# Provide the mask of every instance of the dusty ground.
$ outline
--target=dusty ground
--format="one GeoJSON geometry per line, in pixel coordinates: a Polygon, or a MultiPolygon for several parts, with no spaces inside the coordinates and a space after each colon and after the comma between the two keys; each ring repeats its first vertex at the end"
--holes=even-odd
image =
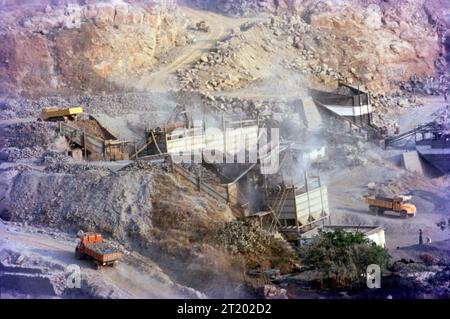
{"type": "MultiPolygon", "coordinates": [[[[441,231],[436,224],[441,220],[450,218],[450,210],[448,206],[450,199],[449,183],[447,178],[443,177],[432,178],[408,172],[400,167],[398,158],[404,150],[391,150],[385,151],[378,147],[372,147],[371,151],[375,153],[380,157],[378,161],[359,167],[351,169],[347,168],[333,173],[329,177],[330,199],[335,212],[332,217],[332,223],[352,224],[356,225],[360,224],[381,225],[386,228],[387,246],[394,256],[399,256],[396,247],[410,246],[418,243],[419,228],[423,230],[424,238],[429,237],[434,241],[441,241],[449,238],[449,232],[441,231]],[[396,193],[409,194],[413,195],[412,203],[416,205],[418,210],[416,217],[407,220],[403,220],[394,215],[380,217],[374,216],[368,211],[367,206],[364,202],[362,196],[370,193],[367,185],[371,182],[375,182],[378,189],[392,195],[396,193]]],[[[423,106],[411,110],[400,116],[398,121],[403,132],[429,121],[434,118],[433,114],[444,106],[442,97],[425,98],[423,106]]]]}
{"type": "MultiPolygon", "coordinates": [[[[55,123],[35,122],[42,107],[80,105],[118,138],[143,146],[145,129],[164,125],[177,104],[188,104],[205,113],[231,113],[247,116],[260,112],[283,118],[279,123],[294,139],[301,127],[292,111],[309,86],[332,89],[338,81],[364,85],[378,93],[374,98],[376,122],[388,125],[398,121],[402,132],[429,120],[442,105],[442,97],[419,98],[419,103],[412,103],[410,94],[389,95],[398,89],[397,81],[407,81],[412,74],[429,75],[448,70],[442,63],[446,30],[441,30],[449,10],[436,10],[435,1],[426,1],[425,7],[408,0],[403,7],[380,1],[368,6],[365,1],[348,0],[337,6],[306,1],[293,15],[281,10],[276,16],[272,5],[265,9],[239,1],[228,6],[229,1],[214,4],[220,13],[182,6],[175,10],[120,2],[59,8],[48,2],[36,7],[36,13],[11,6],[0,15],[1,38],[8,44],[0,49],[0,94],[9,96],[0,100],[0,177],[0,218],[13,221],[0,224],[0,261],[13,264],[20,254],[24,256],[23,264],[45,269],[54,277],[55,297],[147,298],[254,297],[247,288],[243,255],[231,256],[214,244],[216,228],[234,219],[229,209],[181,183],[163,169],[147,165],[124,168],[132,162],[77,163],[63,154],[67,147],[62,139],[55,138],[55,123]],[[128,253],[117,269],[106,269],[98,276],[89,263],[76,261],[73,256],[75,233],[81,228],[103,232],[128,253]],[[78,292],[65,291],[61,285],[65,267],[73,262],[81,267],[84,287],[78,292]],[[195,23],[203,19],[210,28],[209,32],[196,31],[195,23]],[[31,45],[35,48],[23,56],[18,54],[31,45]]],[[[398,166],[401,150],[384,150],[357,137],[345,135],[341,141],[327,126],[322,140],[306,141],[312,145],[326,145],[329,149],[328,167],[318,170],[329,189],[332,224],[379,225],[385,227],[387,247],[394,258],[417,258],[423,247],[417,247],[419,228],[433,241],[433,249],[444,253],[449,233],[435,224],[450,217],[449,177],[418,176],[398,166]],[[417,217],[405,220],[392,216],[371,216],[363,199],[369,182],[374,182],[378,190],[391,194],[410,193],[418,209],[417,217]]],[[[252,263],[273,266],[276,256],[256,256],[251,250],[252,263]]],[[[318,297],[304,293],[294,297],[318,297]]],[[[24,297],[6,293],[5,297],[24,297]]]]}
{"type": "MultiPolygon", "coordinates": [[[[23,261],[18,265],[24,267],[30,266],[42,269],[50,275],[55,292],[43,296],[57,298],[65,297],[106,298],[183,298],[202,297],[202,294],[174,283],[159,267],[150,260],[141,256],[137,257],[133,254],[128,252],[122,263],[113,268],[106,268],[99,272],[95,270],[91,262],[74,258],[74,248],[77,242],[72,237],[63,233],[28,226],[24,227],[10,223],[0,222],[0,248],[1,262],[6,265],[10,263],[14,265],[14,255],[23,256],[23,261]],[[79,265],[81,272],[81,288],[70,288],[65,286],[67,276],[64,272],[68,265],[79,265]]],[[[14,292],[0,291],[2,298],[15,297],[14,292]]]]}

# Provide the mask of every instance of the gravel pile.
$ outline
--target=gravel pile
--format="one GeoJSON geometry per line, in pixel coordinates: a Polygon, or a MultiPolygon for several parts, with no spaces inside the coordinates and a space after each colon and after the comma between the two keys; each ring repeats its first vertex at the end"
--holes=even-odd
{"type": "Polygon", "coordinates": [[[36,100],[21,98],[14,99],[10,98],[0,100],[0,119],[21,118],[38,118],[43,108],[51,106],[56,106],[60,108],[82,105],[84,112],[92,114],[104,113],[110,116],[119,116],[134,112],[154,111],[160,105],[164,105],[169,108],[177,103],[173,101],[174,97],[166,94],[148,93],[117,93],[119,94],[97,95],[83,95],[67,97],[42,97],[36,100]]]}
{"type": "Polygon", "coordinates": [[[95,171],[108,173],[111,172],[108,168],[103,167],[89,164],[81,163],[72,163],[68,161],[59,161],[46,167],[44,171],[48,173],[54,173],[79,174],[85,171],[95,171]]]}
{"type": "Polygon", "coordinates": [[[36,147],[28,147],[21,149],[14,147],[10,147],[2,149],[0,153],[0,159],[4,160],[8,162],[15,162],[22,159],[30,159],[40,157],[44,153],[44,149],[43,148],[39,146],[34,146],[36,147]]]}
{"type": "Polygon", "coordinates": [[[153,161],[153,162],[141,160],[137,160],[119,170],[124,172],[128,171],[147,170],[152,172],[157,171],[162,169],[160,168],[166,168],[166,163],[163,161],[159,162],[153,161]]]}
{"type": "Polygon", "coordinates": [[[26,147],[32,148],[38,146],[45,148],[51,143],[56,136],[58,127],[56,123],[46,122],[26,122],[22,123],[17,123],[6,126],[3,130],[3,136],[6,140],[5,145],[1,145],[5,147],[27,148],[26,147]]]}
{"type": "Polygon", "coordinates": [[[71,125],[78,128],[87,134],[104,140],[113,139],[113,137],[104,130],[97,121],[93,120],[79,120],[75,122],[71,125]]]}
{"type": "Polygon", "coordinates": [[[42,155],[40,159],[40,164],[48,166],[57,164],[58,163],[69,163],[73,161],[73,158],[64,154],[63,153],[51,150],[46,150],[42,155]]]}
{"type": "Polygon", "coordinates": [[[9,171],[14,173],[17,172],[24,172],[31,171],[32,169],[30,166],[22,164],[16,164],[18,165],[11,166],[1,170],[1,172],[5,172],[9,171]]]}
{"type": "Polygon", "coordinates": [[[179,165],[181,166],[196,176],[200,175],[202,180],[207,181],[211,181],[215,182],[220,183],[220,180],[217,175],[215,175],[212,171],[207,169],[201,165],[199,164],[193,164],[183,163],[179,165]]]}
{"type": "Polygon", "coordinates": [[[89,247],[91,249],[96,252],[100,254],[109,254],[116,253],[117,251],[117,249],[110,244],[105,242],[101,242],[101,243],[90,244],[89,247]]]}
{"type": "Polygon", "coordinates": [[[10,98],[5,98],[0,100],[0,120],[6,120],[16,118],[27,118],[31,117],[37,119],[40,113],[40,110],[45,106],[41,106],[38,102],[21,98],[16,99],[10,98]]]}
{"type": "Polygon", "coordinates": [[[79,165],[68,165],[66,166],[49,167],[44,174],[31,171],[20,172],[15,178],[9,197],[7,208],[12,220],[20,220],[35,224],[59,228],[68,231],[93,231],[100,232],[106,236],[115,234],[114,238],[119,238],[123,241],[127,240],[127,236],[151,236],[148,231],[151,224],[150,218],[152,209],[150,193],[154,190],[152,174],[147,172],[137,173],[112,172],[105,169],[79,165]],[[66,173],[64,174],[47,174],[54,171],[66,173]]]}

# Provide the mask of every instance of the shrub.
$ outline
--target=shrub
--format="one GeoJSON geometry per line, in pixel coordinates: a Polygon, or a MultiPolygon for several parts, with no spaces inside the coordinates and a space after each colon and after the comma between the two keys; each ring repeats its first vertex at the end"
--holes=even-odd
{"type": "Polygon", "coordinates": [[[279,269],[283,272],[290,270],[296,257],[292,249],[286,241],[277,239],[250,221],[245,220],[243,221],[234,221],[226,223],[218,230],[216,239],[217,243],[229,253],[233,255],[239,255],[243,257],[248,268],[270,268],[274,267],[279,269]]]}
{"type": "Polygon", "coordinates": [[[379,265],[381,269],[385,269],[389,261],[390,257],[387,250],[366,239],[363,234],[358,232],[354,233],[337,230],[333,232],[326,232],[320,231],[319,235],[309,244],[300,248],[299,253],[301,258],[302,264],[308,268],[318,270],[323,273],[323,279],[316,283],[322,288],[339,288],[346,289],[359,287],[365,283],[366,279],[362,274],[366,273],[367,266],[371,264],[375,264],[379,265]]]}

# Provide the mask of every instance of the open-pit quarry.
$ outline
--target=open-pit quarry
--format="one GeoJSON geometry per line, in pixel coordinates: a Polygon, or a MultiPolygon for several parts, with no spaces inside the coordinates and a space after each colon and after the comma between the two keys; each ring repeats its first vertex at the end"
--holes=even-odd
{"type": "Polygon", "coordinates": [[[450,299],[450,2],[439,0],[371,1],[355,0],[333,1],[180,0],[26,1],[0,0],[0,299],[173,298],[180,299],[237,298],[302,299],[317,298],[450,299]],[[370,287],[366,266],[379,264],[381,287],[370,287]]]}

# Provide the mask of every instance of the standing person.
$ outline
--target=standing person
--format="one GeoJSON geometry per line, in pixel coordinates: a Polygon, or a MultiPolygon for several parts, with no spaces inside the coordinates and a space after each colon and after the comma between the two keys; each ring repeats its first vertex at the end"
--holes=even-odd
{"type": "Polygon", "coordinates": [[[447,102],[448,98],[448,90],[449,89],[445,88],[443,93],[444,97],[444,101],[447,102]]]}
{"type": "Polygon", "coordinates": [[[416,74],[412,74],[414,75],[411,77],[412,90],[413,98],[413,103],[416,103],[416,91],[417,87],[418,79],[416,74]]]}
{"type": "Polygon", "coordinates": [[[416,87],[418,80],[418,78],[416,74],[414,73],[411,78],[411,81],[413,85],[413,87],[416,87]]]}
{"type": "Polygon", "coordinates": [[[423,243],[422,229],[419,229],[419,245],[422,245],[423,243]]]}
{"type": "Polygon", "coordinates": [[[400,133],[400,127],[398,123],[396,121],[394,124],[394,134],[397,135],[400,133]]]}

